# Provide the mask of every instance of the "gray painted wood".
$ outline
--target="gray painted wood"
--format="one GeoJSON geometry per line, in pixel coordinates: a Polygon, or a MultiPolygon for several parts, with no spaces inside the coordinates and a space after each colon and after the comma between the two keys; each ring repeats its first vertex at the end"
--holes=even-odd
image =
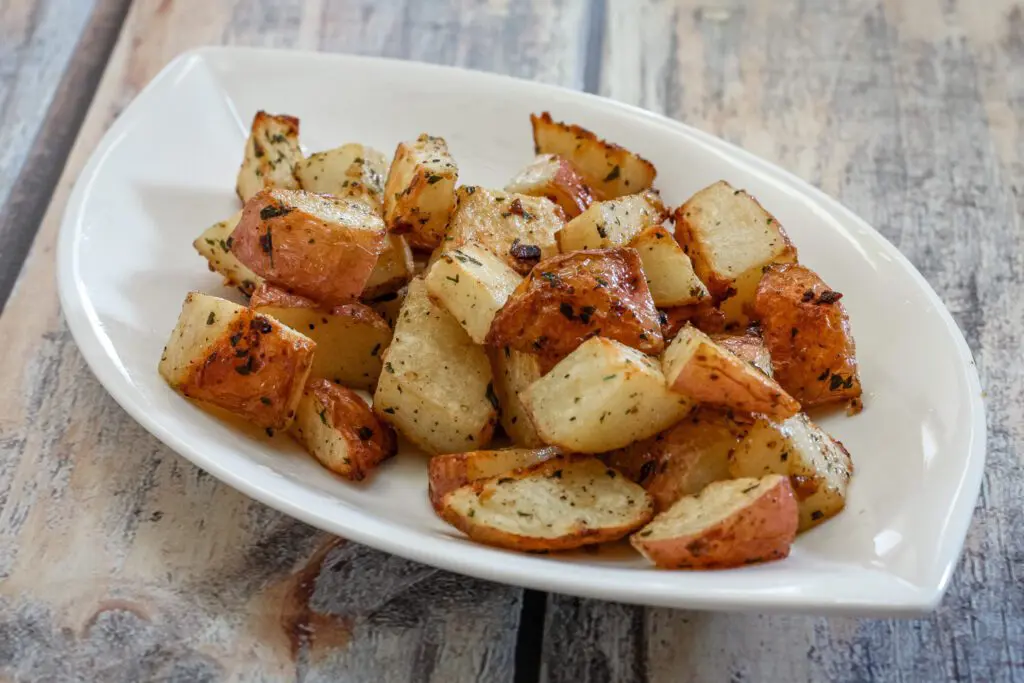
{"type": "Polygon", "coordinates": [[[1024,4],[1016,1],[914,0],[746,3],[738,0],[609,0],[600,92],[669,115],[730,140],[797,173],[839,199],[879,229],[913,261],[952,310],[975,355],[986,391],[989,429],[987,470],[965,552],[942,606],[930,618],[907,621],[717,614],[639,608],[556,596],[549,597],[542,679],[551,683],[709,681],[1011,681],[1024,679],[1024,504],[1024,363],[1020,362],[1024,328],[1024,133],[1024,4]]]}

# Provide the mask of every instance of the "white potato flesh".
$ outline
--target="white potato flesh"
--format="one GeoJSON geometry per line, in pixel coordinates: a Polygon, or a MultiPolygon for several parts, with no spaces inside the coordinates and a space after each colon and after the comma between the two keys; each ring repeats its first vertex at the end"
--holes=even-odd
{"type": "Polygon", "coordinates": [[[231,236],[243,213],[239,211],[227,220],[216,223],[203,232],[192,244],[198,253],[206,259],[211,270],[223,276],[226,286],[236,287],[246,294],[251,294],[264,280],[242,263],[231,251],[231,236]]]}
{"type": "Polygon", "coordinates": [[[656,306],[662,308],[697,304],[709,297],[707,288],[694,272],[692,263],[670,232],[661,226],[654,226],[643,231],[628,245],[638,251],[651,294],[656,306]]]}
{"type": "Polygon", "coordinates": [[[667,217],[665,207],[656,191],[647,191],[610,200],[593,203],[588,209],[567,223],[558,236],[560,247],[563,252],[619,246],[626,246],[645,229],[661,224],[667,217]]]}

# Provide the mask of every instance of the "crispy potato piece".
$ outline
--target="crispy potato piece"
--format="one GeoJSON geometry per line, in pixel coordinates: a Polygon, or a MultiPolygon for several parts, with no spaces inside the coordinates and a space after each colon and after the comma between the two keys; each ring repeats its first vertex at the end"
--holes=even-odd
{"type": "Polygon", "coordinates": [[[394,329],[405,298],[407,293],[407,288],[404,287],[398,291],[378,296],[378,297],[368,300],[369,305],[385,320],[392,329],[394,329]]]}
{"type": "Polygon", "coordinates": [[[611,249],[582,251],[559,255],[541,262],[518,287],[495,317],[485,342],[492,346],[509,346],[514,349],[543,354],[560,359],[597,333],[648,353],[659,353],[664,347],[658,314],[650,295],[637,252],[628,248],[611,249]]]}
{"type": "Polygon", "coordinates": [[[675,211],[676,238],[693,261],[695,272],[720,304],[728,320],[743,324],[747,322],[757,286],[765,267],[777,263],[797,262],[797,251],[779,222],[750,195],[724,181],[720,181],[695,194],[675,211]]]}
{"type": "Polygon", "coordinates": [[[632,545],[658,567],[668,569],[704,569],[733,567],[786,558],[797,531],[797,506],[788,478],[776,475],[769,475],[760,479],[750,478],[713,482],[698,494],[683,497],[668,510],[659,514],[645,527],[630,538],[632,545]]]}
{"type": "Polygon", "coordinates": [[[441,502],[446,494],[468,484],[482,479],[486,479],[538,464],[562,453],[556,448],[544,447],[542,448],[512,448],[437,455],[431,458],[428,467],[428,489],[431,503],[439,513],[442,507],[441,502]]]}
{"type": "Polygon", "coordinates": [[[858,398],[862,393],[853,338],[846,310],[839,300],[842,295],[830,289],[815,272],[801,265],[772,266],[767,270],[757,290],[754,308],[755,314],[760,321],[765,342],[770,352],[776,380],[807,408],[858,398]]]}
{"type": "Polygon", "coordinates": [[[644,490],[595,458],[565,457],[557,456],[532,467],[473,482],[446,494],[442,500],[441,517],[474,540],[489,545],[525,551],[558,551],[616,540],[645,524],[653,513],[650,498],[644,490]]]}
{"type": "Polygon", "coordinates": [[[673,339],[684,326],[690,324],[708,334],[723,333],[727,326],[724,314],[710,300],[703,300],[701,303],[675,307],[659,310],[659,314],[664,338],[667,343],[673,339]]]}
{"type": "Polygon", "coordinates": [[[566,223],[561,208],[546,199],[470,186],[464,186],[457,189],[457,201],[443,245],[443,252],[474,243],[487,249],[505,261],[514,271],[525,275],[540,260],[559,253],[556,236],[566,223]]]}
{"type": "Polygon", "coordinates": [[[769,377],[773,377],[772,358],[763,340],[759,334],[748,331],[742,334],[730,334],[726,333],[709,335],[714,342],[761,371],[769,377]]]}
{"type": "Polygon", "coordinates": [[[799,505],[800,531],[805,531],[838,514],[844,508],[847,489],[852,473],[852,463],[845,447],[822,430],[803,413],[781,422],[761,418],[756,421],[730,458],[730,471],[733,477],[755,477],[773,473],[789,476],[799,505]]]}
{"type": "Polygon", "coordinates": [[[547,369],[542,359],[538,356],[504,347],[487,349],[494,379],[494,390],[500,406],[500,421],[505,432],[516,445],[529,448],[536,448],[544,445],[520,397],[520,393],[545,374],[547,369]]]}
{"type": "Polygon", "coordinates": [[[694,327],[688,326],[682,329],[666,350],[663,359],[663,371],[668,384],[673,390],[702,403],[743,412],[758,413],[782,419],[792,416],[800,410],[800,405],[772,379],[714,342],[705,334],[694,327]]]}
{"type": "Polygon", "coordinates": [[[384,192],[384,218],[389,230],[396,233],[406,233],[410,246],[419,249],[430,250],[440,245],[451,213],[455,205],[455,187],[458,177],[458,168],[443,138],[422,134],[415,141],[399,143],[389,171],[384,192]]]}
{"type": "Polygon", "coordinates": [[[237,177],[236,193],[243,202],[247,202],[257,193],[267,188],[299,189],[299,183],[295,176],[295,167],[303,157],[299,144],[299,119],[284,115],[271,115],[259,110],[253,119],[251,131],[246,143],[243,161],[237,177]]]}
{"type": "Polygon", "coordinates": [[[540,379],[528,387],[520,396],[542,441],[571,452],[598,453],[623,447],[631,443],[657,434],[683,418],[694,406],[689,399],[670,391],[657,362],[640,352],[616,341],[594,336],[585,342],[540,379]]]}
{"type": "Polygon", "coordinates": [[[333,306],[354,301],[363,290],[386,243],[386,231],[380,218],[364,203],[300,191],[270,189],[255,195],[246,205],[241,219],[233,234],[232,252],[243,263],[270,282],[327,306],[333,306]]]}
{"type": "Polygon", "coordinates": [[[242,215],[241,210],[229,219],[214,224],[200,235],[192,244],[197,252],[207,260],[210,270],[223,276],[225,285],[237,288],[247,295],[251,294],[263,280],[240,261],[231,251],[233,240],[231,236],[242,215]]]}
{"type": "Polygon", "coordinates": [[[380,254],[361,295],[364,300],[373,299],[400,289],[414,276],[415,266],[412,252],[405,238],[401,235],[389,233],[383,250],[380,254]]]}
{"type": "Polygon", "coordinates": [[[547,198],[561,207],[567,219],[572,219],[588,208],[594,200],[591,190],[571,162],[557,155],[545,154],[537,156],[533,162],[518,173],[505,187],[506,192],[547,198]]]}
{"type": "Polygon", "coordinates": [[[372,148],[356,143],[349,143],[337,148],[316,153],[298,162],[295,167],[295,174],[303,190],[364,202],[373,208],[375,212],[382,216],[384,183],[388,167],[387,159],[382,153],[372,148]]]}
{"type": "Polygon", "coordinates": [[[476,345],[453,317],[429,298],[425,283],[417,277],[410,284],[395,329],[393,341],[384,356],[384,367],[374,397],[374,410],[380,417],[394,426],[411,441],[430,454],[458,452],[468,447],[485,448],[490,442],[497,419],[498,402],[493,390],[491,367],[484,350],[476,345]]]}
{"type": "Polygon", "coordinates": [[[309,337],[318,345],[311,372],[314,377],[322,377],[349,387],[373,391],[382,369],[381,354],[391,342],[392,330],[385,320],[370,307],[360,303],[346,304],[329,309],[322,308],[313,301],[297,295],[290,294],[276,287],[264,284],[253,294],[250,305],[255,312],[271,317],[309,337]]]}
{"type": "Polygon", "coordinates": [[[227,410],[267,429],[284,429],[290,425],[312,363],[315,344],[312,340],[272,319],[226,300],[192,291],[185,299],[180,316],[161,357],[159,372],[171,387],[188,398],[227,410]]]}
{"type": "Polygon", "coordinates": [[[635,237],[629,245],[638,251],[651,294],[656,307],[673,307],[699,304],[710,297],[708,290],[694,272],[692,263],[669,231],[660,225],[648,228],[635,237]]]}
{"type": "Polygon", "coordinates": [[[441,305],[458,320],[475,343],[483,344],[495,315],[523,279],[501,259],[488,250],[471,244],[467,244],[462,247],[441,254],[437,262],[430,267],[425,278],[428,292],[433,300],[441,305]]]}
{"type": "Polygon", "coordinates": [[[390,426],[379,421],[365,401],[351,389],[339,386],[323,378],[314,378],[307,382],[297,408],[295,421],[289,433],[327,469],[349,480],[361,481],[382,462],[397,453],[397,440],[390,426]]]}
{"type": "Polygon", "coordinates": [[[567,223],[565,227],[558,235],[559,246],[563,252],[619,246],[627,246],[645,229],[659,225],[668,218],[668,213],[656,190],[648,190],[643,192],[592,204],[588,209],[567,223]]]}
{"type": "Polygon", "coordinates": [[[530,115],[536,154],[557,154],[569,160],[580,172],[599,199],[610,199],[642,191],[651,187],[656,175],[656,168],[644,158],[622,147],[599,138],[593,133],[579,126],[554,121],[548,112],[543,112],[540,116],[530,115]]]}

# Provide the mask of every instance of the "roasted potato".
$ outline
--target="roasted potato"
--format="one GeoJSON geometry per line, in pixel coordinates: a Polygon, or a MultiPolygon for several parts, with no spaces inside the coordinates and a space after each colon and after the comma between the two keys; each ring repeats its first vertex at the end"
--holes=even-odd
{"type": "Polygon", "coordinates": [[[386,243],[387,235],[382,220],[364,203],[300,191],[269,189],[256,195],[246,203],[241,220],[233,233],[232,252],[243,263],[271,283],[317,301],[327,307],[355,301],[362,292],[386,243]]]}
{"type": "Polygon", "coordinates": [[[525,551],[557,551],[616,540],[645,524],[653,516],[650,498],[644,490],[595,458],[565,457],[557,456],[532,467],[477,481],[445,494],[441,504],[441,517],[474,540],[489,545],[525,551]]]}
{"type": "Polygon", "coordinates": [[[237,288],[247,295],[252,293],[263,280],[240,261],[231,251],[233,241],[232,234],[243,213],[239,212],[229,219],[214,224],[200,235],[192,244],[197,252],[207,260],[210,270],[223,276],[226,285],[237,288]]]}
{"type": "Polygon", "coordinates": [[[541,262],[518,287],[495,317],[486,339],[488,345],[536,353],[560,359],[591,337],[600,334],[648,353],[659,353],[664,347],[658,313],[651,298],[636,250],[627,248],[581,251],[559,255],[541,262]]]}
{"type": "Polygon", "coordinates": [[[706,299],[697,304],[659,309],[659,315],[664,339],[667,343],[675,337],[684,326],[690,324],[708,334],[724,333],[727,326],[724,314],[712,301],[706,299]]]}
{"type": "Polygon", "coordinates": [[[557,155],[546,154],[537,156],[535,160],[516,175],[505,187],[506,192],[547,198],[561,207],[567,219],[572,219],[584,211],[593,201],[592,192],[571,162],[557,155]]]}
{"type": "Polygon", "coordinates": [[[458,177],[458,168],[443,138],[422,134],[416,141],[399,143],[389,171],[384,192],[384,218],[389,230],[396,233],[407,233],[407,239],[413,248],[429,250],[440,245],[452,210],[455,204],[455,187],[458,177]]]}
{"type": "Polygon", "coordinates": [[[284,429],[290,425],[312,363],[315,344],[312,340],[272,319],[226,300],[192,291],[185,299],[180,316],[161,357],[158,371],[171,387],[188,398],[227,410],[267,429],[284,429]]]}
{"type": "Polygon", "coordinates": [[[473,482],[494,477],[516,470],[532,466],[561,454],[557,448],[509,448],[498,450],[476,451],[437,455],[431,458],[428,467],[428,488],[430,500],[435,509],[440,511],[443,498],[448,493],[473,482]]]}
{"type": "Polygon", "coordinates": [[[741,334],[722,333],[709,335],[712,341],[753,366],[769,377],[773,377],[772,358],[760,334],[748,331],[741,334]]]}
{"type": "Polygon", "coordinates": [[[711,483],[698,494],[683,497],[669,509],[659,514],[645,527],[630,538],[632,545],[658,567],[668,569],[705,569],[734,567],[786,558],[797,531],[797,506],[788,478],[776,474],[758,478],[745,478],[711,483]]]}
{"type": "Polygon", "coordinates": [[[397,453],[397,440],[390,426],[379,421],[365,401],[353,391],[322,378],[308,380],[302,394],[290,432],[297,441],[327,469],[347,479],[361,481],[383,461],[397,453]]]}
{"type": "Polygon", "coordinates": [[[644,158],[620,146],[598,138],[595,134],[579,126],[554,121],[547,111],[539,115],[530,115],[536,154],[556,154],[568,159],[580,172],[599,199],[610,199],[642,191],[651,187],[656,175],[656,168],[644,158]]]}
{"type": "Polygon", "coordinates": [[[542,441],[570,452],[598,453],[623,447],[661,432],[684,417],[694,406],[689,399],[670,390],[657,362],[640,352],[616,341],[595,336],[585,342],[519,395],[542,441]]]}
{"type": "Polygon", "coordinates": [[[747,322],[757,286],[764,268],[772,264],[796,262],[797,252],[780,223],[751,196],[722,180],[695,194],[675,211],[676,237],[692,260],[695,272],[720,304],[728,320],[743,324],[747,322]]]}
{"type": "Polygon", "coordinates": [[[651,294],[656,307],[672,307],[694,305],[709,299],[709,291],[696,275],[690,260],[669,231],[660,225],[648,228],[635,237],[629,245],[638,252],[651,294]]]}
{"type": "Polygon", "coordinates": [[[756,421],[730,458],[730,473],[735,477],[756,477],[771,473],[789,476],[799,507],[800,521],[799,530],[804,531],[839,513],[845,505],[847,489],[852,473],[852,463],[845,447],[822,430],[802,413],[781,422],[761,418],[756,421]]]}
{"type": "Polygon", "coordinates": [[[701,403],[742,412],[763,414],[780,419],[788,418],[800,411],[800,405],[772,379],[759,370],[711,340],[707,335],[691,325],[682,329],[666,350],[663,359],[663,371],[667,382],[672,389],[701,403]]]}
{"type": "Polygon", "coordinates": [[[249,306],[258,313],[269,316],[309,337],[318,345],[310,375],[322,377],[349,387],[373,391],[382,369],[381,354],[391,342],[392,330],[385,320],[369,306],[359,303],[345,304],[329,309],[322,308],[313,301],[264,284],[253,295],[249,306]]]}
{"type": "Polygon", "coordinates": [[[853,339],[847,314],[840,300],[842,295],[828,287],[816,273],[800,264],[769,267],[758,287],[754,305],[754,314],[760,322],[764,340],[771,355],[775,379],[807,408],[859,398],[862,392],[853,339]]]}
{"type": "Polygon", "coordinates": [[[362,300],[371,300],[401,289],[414,275],[415,264],[411,250],[405,238],[401,235],[389,233],[383,249],[365,285],[361,296],[362,300]]]}
{"type": "Polygon", "coordinates": [[[349,143],[337,148],[316,153],[299,161],[295,167],[295,174],[303,190],[364,202],[373,208],[376,213],[383,215],[383,204],[384,182],[388,167],[386,158],[380,151],[355,143],[349,143]]]}
{"type": "Polygon", "coordinates": [[[455,318],[431,300],[422,279],[416,278],[410,284],[395,328],[393,341],[383,357],[384,367],[374,397],[374,410],[381,418],[394,426],[411,441],[430,454],[459,452],[467,448],[485,448],[490,442],[497,419],[498,402],[493,390],[491,368],[483,348],[475,344],[455,318]]]}
{"type": "Polygon", "coordinates": [[[399,314],[407,292],[407,287],[403,287],[397,291],[366,300],[367,302],[388,324],[393,330],[396,324],[399,314]]]}
{"type": "Polygon", "coordinates": [[[299,144],[299,119],[284,115],[271,115],[259,110],[253,119],[251,131],[246,143],[243,161],[237,177],[236,193],[243,202],[247,202],[257,193],[267,188],[298,189],[299,184],[295,174],[296,165],[303,157],[299,144]]]}
{"type": "Polygon", "coordinates": [[[645,229],[659,225],[667,219],[668,213],[657,192],[652,189],[643,192],[595,203],[577,217],[570,220],[558,235],[559,246],[563,252],[619,246],[627,246],[645,229]]]}
{"type": "Polygon", "coordinates": [[[442,253],[437,261],[429,269],[425,277],[428,292],[432,298],[456,318],[475,343],[483,344],[495,315],[523,279],[501,259],[488,250],[473,244],[467,244],[459,248],[442,253]]]}
{"type": "Polygon", "coordinates": [[[525,274],[540,260],[559,253],[556,235],[565,225],[562,209],[546,199],[470,186],[458,187],[456,207],[452,214],[442,251],[448,251],[470,244],[476,244],[490,250],[518,273],[525,274]]]}
{"type": "Polygon", "coordinates": [[[500,421],[505,432],[516,445],[529,448],[537,448],[544,444],[537,432],[520,398],[520,393],[545,374],[545,362],[536,355],[504,347],[487,349],[494,379],[494,390],[500,406],[500,421]]]}

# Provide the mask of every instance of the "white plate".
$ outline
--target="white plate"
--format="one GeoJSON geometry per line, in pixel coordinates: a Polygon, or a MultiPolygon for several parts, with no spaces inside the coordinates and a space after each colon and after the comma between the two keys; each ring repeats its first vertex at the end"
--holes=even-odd
{"type": "Polygon", "coordinates": [[[72,194],[60,234],[58,264],[61,300],[71,330],[91,369],[125,410],[160,440],[215,476],[270,506],[330,532],[402,556],[464,574],[558,592],[652,605],[733,610],[793,610],[823,613],[912,614],[935,608],[956,564],[974,507],[984,463],[985,425],[978,377],[963,337],[931,287],[892,245],[841,205],[793,176],[706,134],[647,112],[588,95],[488,74],[406,62],[293,52],[218,48],[187,53],[170,64],[129,106],[99,144],[72,194]],[[695,191],[721,177],[752,192],[787,228],[804,262],[846,295],[866,392],[864,413],[854,418],[832,417],[822,424],[848,446],[857,468],[845,512],[799,539],[787,561],[714,573],[655,571],[623,548],[555,557],[517,554],[472,544],[433,515],[427,501],[424,456],[403,452],[365,486],[336,479],[283,436],[272,439],[214,418],[172,392],[156,373],[160,352],[189,289],[227,294],[190,244],[202,229],[238,210],[234,182],[249,121],[259,108],[301,117],[303,145],[313,151],[356,140],[390,153],[397,142],[426,131],[447,137],[464,181],[499,187],[533,156],[528,113],[548,109],[557,118],[577,122],[653,160],[666,201],[677,205],[695,191]]]}

